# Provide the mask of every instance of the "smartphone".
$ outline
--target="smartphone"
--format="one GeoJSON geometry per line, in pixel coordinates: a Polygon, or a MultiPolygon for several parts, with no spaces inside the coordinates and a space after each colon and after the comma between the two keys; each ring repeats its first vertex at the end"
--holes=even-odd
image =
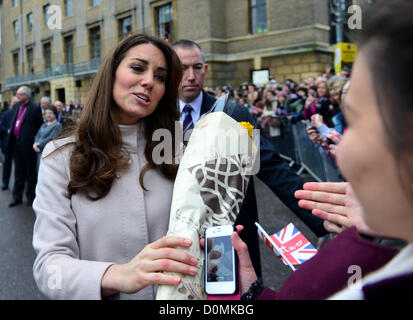
{"type": "Polygon", "coordinates": [[[307,128],[310,128],[316,130],[314,131],[318,131],[317,129],[310,120],[306,120],[305,123],[306,121],[307,128]]]}
{"type": "Polygon", "coordinates": [[[231,241],[231,234],[236,230],[234,226],[230,225],[220,226],[207,228],[205,235],[205,292],[208,294],[215,295],[236,294],[238,291],[238,262],[237,255],[231,241]]]}

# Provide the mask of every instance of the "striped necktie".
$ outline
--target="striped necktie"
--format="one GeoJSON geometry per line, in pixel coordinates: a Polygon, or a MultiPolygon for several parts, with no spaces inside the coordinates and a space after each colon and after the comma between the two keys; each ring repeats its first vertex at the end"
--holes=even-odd
{"type": "Polygon", "coordinates": [[[194,127],[193,119],[192,118],[191,113],[193,110],[193,109],[190,105],[186,105],[183,109],[183,114],[184,112],[185,116],[183,123],[183,133],[185,134],[186,132],[194,127]]]}

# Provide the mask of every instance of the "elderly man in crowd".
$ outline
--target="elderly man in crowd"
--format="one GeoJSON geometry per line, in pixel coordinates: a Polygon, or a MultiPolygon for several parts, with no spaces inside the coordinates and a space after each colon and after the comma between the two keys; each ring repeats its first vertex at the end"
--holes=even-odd
{"type": "Polygon", "coordinates": [[[45,96],[40,99],[40,104],[43,120],[44,122],[45,120],[45,114],[44,116],[45,109],[46,107],[51,105],[51,101],[50,97],[46,96],[45,96]]]}
{"type": "Polygon", "coordinates": [[[62,101],[57,100],[54,105],[56,108],[58,113],[57,117],[57,121],[63,125],[64,120],[63,116],[65,112],[65,107],[62,101]]]}
{"type": "Polygon", "coordinates": [[[26,205],[31,206],[35,196],[35,189],[37,181],[36,162],[36,154],[32,147],[35,136],[43,122],[41,108],[30,101],[31,97],[31,92],[30,88],[26,86],[22,86],[17,91],[16,96],[18,101],[13,107],[10,128],[10,133],[8,139],[8,147],[13,156],[15,170],[14,171],[15,181],[13,189],[13,199],[9,204],[10,208],[22,203],[24,190],[26,182],[26,205]]]}

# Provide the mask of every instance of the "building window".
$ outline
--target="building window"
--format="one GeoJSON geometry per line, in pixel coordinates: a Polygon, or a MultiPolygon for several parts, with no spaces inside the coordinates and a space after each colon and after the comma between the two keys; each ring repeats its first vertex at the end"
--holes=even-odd
{"type": "Polygon", "coordinates": [[[13,53],[13,65],[15,77],[16,75],[17,77],[19,73],[18,69],[19,71],[19,57],[18,53],[13,53]]]}
{"type": "Polygon", "coordinates": [[[28,70],[29,73],[33,73],[34,72],[33,57],[33,50],[32,48],[28,48],[27,51],[28,70]]]}
{"type": "Polygon", "coordinates": [[[45,25],[47,26],[50,15],[49,17],[49,7],[50,7],[48,3],[47,5],[43,6],[43,10],[44,20],[45,25]]]}
{"type": "Polygon", "coordinates": [[[64,13],[66,17],[74,16],[73,15],[72,0],[65,0],[64,3],[64,11],[65,9],[64,13]]]}
{"type": "Polygon", "coordinates": [[[91,7],[98,6],[100,3],[100,1],[98,0],[90,0],[89,3],[91,7]]]}
{"type": "Polygon", "coordinates": [[[267,0],[250,0],[249,2],[250,16],[250,30],[251,34],[259,34],[264,33],[268,31],[267,20],[267,0]]]}
{"type": "Polygon", "coordinates": [[[47,43],[43,45],[43,53],[45,65],[45,69],[47,69],[51,68],[51,44],[49,43],[47,43]]]}
{"type": "Polygon", "coordinates": [[[13,8],[17,8],[18,6],[18,0],[12,0],[12,6],[13,8]]]}
{"type": "Polygon", "coordinates": [[[65,58],[65,63],[70,64],[68,63],[73,63],[74,59],[73,58],[73,36],[71,35],[64,38],[64,42],[65,58]]]}
{"type": "Polygon", "coordinates": [[[33,15],[34,14],[31,13],[27,14],[27,24],[28,32],[32,32],[33,28],[33,15]]]}
{"type": "Polygon", "coordinates": [[[14,20],[13,22],[13,26],[14,38],[17,39],[19,34],[19,24],[18,20],[14,20]]]}
{"type": "Polygon", "coordinates": [[[167,41],[173,41],[174,37],[173,36],[173,13],[172,4],[166,4],[168,5],[161,6],[157,8],[156,9],[156,19],[157,35],[167,41]]]}
{"type": "Polygon", "coordinates": [[[119,39],[122,39],[128,36],[132,33],[132,17],[130,16],[119,20],[119,39]]]}
{"type": "Polygon", "coordinates": [[[100,37],[100,27],[96,27],[91,29],[90,29],[89,33],[90,41],[90,50],[91,59],[101,58],[100,37]]]}

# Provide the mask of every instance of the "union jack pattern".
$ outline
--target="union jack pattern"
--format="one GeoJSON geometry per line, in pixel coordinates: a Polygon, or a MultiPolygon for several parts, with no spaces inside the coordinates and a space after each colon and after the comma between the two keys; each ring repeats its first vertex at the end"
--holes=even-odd
{"type": "MultiPolygon", "coordinates": [[[[282,251],[285,258],[293,265],[299,265],[313,257],[318,251],[291,222],[287,226],[277,233],[269,237],[274,241],[274,244],[282,251]]],[[[283,258],[282,258],[285,264],[287,264],[283,258]]]]}

